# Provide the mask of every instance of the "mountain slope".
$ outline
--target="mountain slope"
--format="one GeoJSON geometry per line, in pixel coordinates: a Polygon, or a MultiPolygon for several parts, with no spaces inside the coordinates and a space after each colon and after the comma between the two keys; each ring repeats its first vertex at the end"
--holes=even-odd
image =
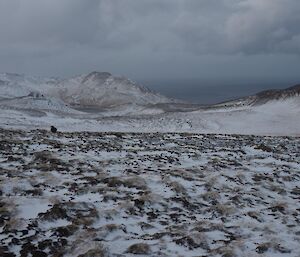
{"type": "Polygon", "coordinates": [[[49,79],[46,78],[32,77],[19,74],[8,73],[0,74],[0,98],[11,98],[28,96],[31,92],[40,92],[41,95],[46,92],[48,87],[50,87],[58,83],[58,79],[49,78],[49,79]]]}
{"type": "Polygon", "coordinates": [[[270,101],[279,100],[284,100],[290,98],[295,98],[300,96],[300,84],[284,89],[274,90],[268,90],[260,92],[249,98],[251,99],[252,98],[253,99],[252,103],[256,105],[260,105],[266,103],[270,101]]]}
{"type": "Polygon", "coordinates": [[[105,108],[129,104],[144,105],[171,102],[171,100],[158,94],[154,93],[147,89],[126,78],[113,76],[109,73],[103,72],[92,72],[92,73],[63,81],[51,89],[50,94],[60,98],[70,105],[90,106],[105,107],[105,108]]]}
{"type": "Polygon", "coordinates": [[[57,79],[43,79],[15,74],[0,74],[0,98],[6,98],[23,97],[35,92],[42,94],[49,97],[54,97],[59,99],[70,105],[77,106],[91,106],[104,108],[108,108],[117,106],[134,104],[135,105],[151,105],[160,103],[175,102],[173,100],[151,91],[124,77],[117,77],[105,72],[92,72],[91,74],[78,76],[70,79],[61,80],[57,79]]]}
{"type": "Polygon", "coordinates": [[[270,102],[276,102],[293,101],[300,104],[300,84],[284,89],[274,89],[262,91],[254,95],[244,97],[220,103],[212,106],[213,108],[234,107],[255,106],[260,106],[266,104],[270,102]]]}
{"type": "Polygon", "coordinates": [[[9,99],[4,99],[0,100],[0,108],[8,108],[16,110],[35,110],[50,111],[54,112],[71,113],[79,113],[79,112],[71,108],[67,105],[61,100],[56,98],[50,97],[45,97],[41,95],[37,95],[29,94],[28,96],[22,97],[17,97],[9,99]]]}

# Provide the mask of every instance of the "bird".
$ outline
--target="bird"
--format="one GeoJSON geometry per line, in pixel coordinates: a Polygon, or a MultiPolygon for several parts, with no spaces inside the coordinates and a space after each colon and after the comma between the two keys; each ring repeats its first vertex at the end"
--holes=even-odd
{"type": "Polygon", "coordinates": [[[56,133],[57,132],[57,128],[53,126],[51,126],[51,131],[52,133],[56,133]]]}

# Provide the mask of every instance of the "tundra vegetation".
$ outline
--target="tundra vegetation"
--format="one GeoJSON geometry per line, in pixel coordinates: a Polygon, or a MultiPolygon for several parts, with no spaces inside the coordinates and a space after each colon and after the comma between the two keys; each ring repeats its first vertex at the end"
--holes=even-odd
{"type": "Polygon", "coordinates": [[[58,132],[54,134],[44,130],[25,131],[0,129],[0,256],[78,256],[82,257],[95,256],[219,256],[227,257],[240,256],[300,256],[300,139],[295,137],[272,137],[229,135],[202,135],[198,134],[160,133],[137,134],[125,133],[90,133],[86,132],[66,133],[58,132]]]}

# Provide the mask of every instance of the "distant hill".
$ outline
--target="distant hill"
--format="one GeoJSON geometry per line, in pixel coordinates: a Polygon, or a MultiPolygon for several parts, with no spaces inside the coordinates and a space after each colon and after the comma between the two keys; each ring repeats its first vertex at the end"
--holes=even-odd
{"type": "Polygon", "coordinates": [[[163,103],[171,102],[175,101],[154,92],[124,77],[117,77],[105,72],[93,72],[87,75],[84,75],[61,81],[49,89],[47,93],[61,99],[67,103],[74,106],[93,106],[106,108],[129,104],[141,105],[145,105],[163,103]]]}
{"type": "Polygon", "coordinates": [[[90,74],[77,76],[73,78],[64,80],[53,78],[48,79],[46,78],[30,77],[18,74],[0,74],[0,98],[9,99],[39,94],[47,98],[47,97],[56,98],[71,106],[90,106],[108,108],[129,104],[140,105],[145,105],[172,102],[175,102],[173,100],[154,92],[124,77],[120,77],[114,76],[107,72],[91,72],[90,74]]]}
{"type": "Polygon", "coordinates": [[[300,84],[284,89],[280,89],[268,90],[260,92],[255,95],[251,97],[249,97],[253,99],[253,104],[263,104],[269,101],[280,100],[282,100],[293,97],[299,97],[300,95],[300,84]]]}
{"type": "Polygon", "coordinates": [[[249,96],[244,97],[229,101],[223,102],[219,104],[214,105],[212,106],[219,107],[228,107],[249,106],[253,106],[262,105],[272,101],[283,101],[291,99],[299,100],[300,102],[300,84],[298,84],[291,87],[289,87],[285,89],[274,89],[262,91],[256,94],[249,96]]]}

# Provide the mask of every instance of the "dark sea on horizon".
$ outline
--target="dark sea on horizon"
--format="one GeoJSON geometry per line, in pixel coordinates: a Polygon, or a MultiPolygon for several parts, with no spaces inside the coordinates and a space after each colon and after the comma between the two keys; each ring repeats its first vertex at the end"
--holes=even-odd
{"type": "Polygon", "coordinates": [[[273,80],[263,79],[251,80],[229,79],[212,81],[214,80],[192,79],[141,79],[137,82],[150,89],[172,98],[181,99],[189,102],[201,104],[212,104],[234,99],[245,96],[249,96],[264,90],[273,89],[283,89],[294,85],[300,82],[300,80],[294,79],[283,79],[273,80]]]}

